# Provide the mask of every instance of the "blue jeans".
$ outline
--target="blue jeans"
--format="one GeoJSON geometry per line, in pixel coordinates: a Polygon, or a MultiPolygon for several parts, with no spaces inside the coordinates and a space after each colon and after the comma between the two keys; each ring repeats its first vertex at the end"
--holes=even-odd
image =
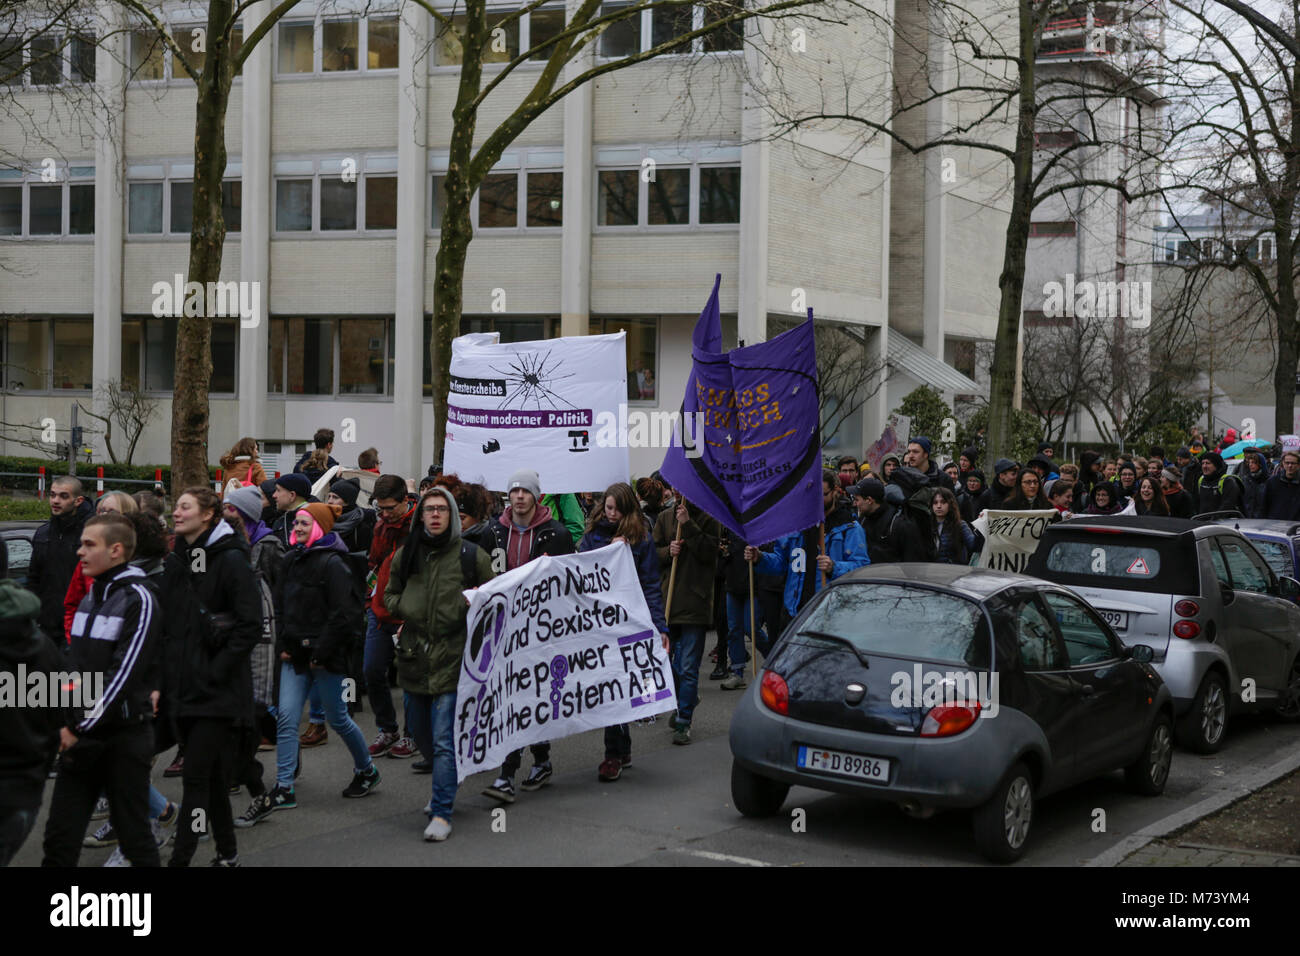
{"type": "Polygon", "coordinates": [[[699,701],[698,690],[699,673],[704,649],[705,625],[670,625],[669,629],[671,662],[676,690],[677,702],[677,724],[690,725],[694,710],[699,701]]]}
{"type": "Polygon", "coordinates": [[[326,718],[324,705],[321,700],[319,688],[314,683],[310,688],[308,696],[309,706],[309,723],[321,724],[325,722],[326,718]]]}
{"type": "Polygon", "coordinates": [[[343,675],[315,667],[299,675],[290,661],[282,661],[279,705],[277,717],[277,786],[287,790],[293,790],[294,771],[299,757],[298,724],[304,702],[311,688],[318,686],[328,724],[341,738],[353,756],[355,772],[363,772],[369,769],[372,763],[362,732],[349,715],[343,697],[343,675]]]}
{"type": "Polygon", "coordinates": [[[456,692],[450,692],[438,696],[404,691],[403,704],[410,731],[422,753],[432,753],[432,795],[428,808],[429,814],[450,821],[458,787],[454,740],[454,719],[456,707],[456,692]]]}
{"type": "Polygon", "coordinates": [[[383,732],[396,733],[398,728],[397,717],[387,679],[388,669],[394,659],[395,649],[392,638],[395,628],[379,623],[372,610],[366,609],[366,630],[363,659],[363,672],[366,688],[375,716],[378,729],[383,732]]]}
{"type": "Polygon", "coordinates": [[[166,809],[169,802],[166,797],[151,785],[149,790],[148,807],[149,819],[157,820],[166,809]]]}
{"type": "MultiPolygon", "coordinates": [[[[730,670],[734,674],[743,676],[745,665],[750,660],[745,641],[750,631],[750,605],[748,592],[738,593],[726,592],[726,607],[728,626],[727,650],[730,670]]],[[[756,597],[754,608],[756,620],[756,639],[762,647],[762,630],[765,624],[763,609],[756,597]]]]}

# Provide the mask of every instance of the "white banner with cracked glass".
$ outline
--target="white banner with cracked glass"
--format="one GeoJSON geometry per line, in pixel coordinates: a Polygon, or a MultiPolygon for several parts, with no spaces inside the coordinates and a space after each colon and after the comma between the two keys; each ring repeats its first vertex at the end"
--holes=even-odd
{"type": "Polygon", "coordinates": [[[543,556],[466,593],[471,600],[454,723],[458,782],[475,773],[497,768],[509,752],[530,744],[633,721],[676,708],[671,666],[646,604],[630,548],[622,542],[596,550],[557,557],[543,556]]]}
{"type": "Polygon", "coordinates": [[[627,391],[626,332],[510,343],[498,343],[496,333],[472,333],[452,341],[444,469],[466,481],[479,481],[495,492],[506,490],[509,477],[522,467],[537,470],[543,494],[592,491],[629,478],[630,464],[625,434],[627,391]]]}

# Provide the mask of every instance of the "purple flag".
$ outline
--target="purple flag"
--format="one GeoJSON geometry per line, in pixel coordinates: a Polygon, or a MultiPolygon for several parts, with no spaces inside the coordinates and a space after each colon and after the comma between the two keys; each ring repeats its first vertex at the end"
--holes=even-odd
{"type": "Polygon", "coordinates": [[[679,493],[750,544],[759,545],[823,521],[818,384],[812,309],[805,323],[766,342],[722,353],[718,297],[720,274],[693,334],[693,365],[682,406],[684,446],[670,446],[660,472],[679,493]]]}

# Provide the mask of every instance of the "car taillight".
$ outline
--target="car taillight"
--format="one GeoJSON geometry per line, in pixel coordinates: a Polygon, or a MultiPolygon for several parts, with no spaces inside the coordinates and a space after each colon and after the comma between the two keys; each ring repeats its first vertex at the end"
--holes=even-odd
{"type": "Polygon", "coordinates": [[[775,712],[782,715],[788,715],[789,694],[788,687],[784,679],[778,674],[770,670],[764,672],[760,685],[760,696],[764,705],[775,712]]]}
{"type": "Polygon", "coordinates": [[[1179,638],[1190,639],[1197,637],[1201,631],[1200,626],[1196,621],[1190,620],[1180,620],[1173,625],[1173,634],[1179,638]]]}
{"type": "Polygon", "coordinates": [[[1174,606],[1174,612],[1183,617],[1193,617],[1198,614],[1200,610],[1199,606],[1196,602],[1189,600],[1180,600],[1174,606]]]}
{"type": "Polygon", "coordinates": [[[945,737],[960,733],[969,728],[979,716],[982,705],[978,702],[939,705],[930,709],[925,718],[920,733],[921,737],[945,737]]]}

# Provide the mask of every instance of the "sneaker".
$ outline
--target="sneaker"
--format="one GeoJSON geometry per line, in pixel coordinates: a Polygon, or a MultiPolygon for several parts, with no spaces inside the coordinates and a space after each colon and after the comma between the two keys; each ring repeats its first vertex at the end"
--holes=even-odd
{"type": "Polygon", "coordinates": [[[527,791],[536,791],[548,783],[553,775],[552,767],[549,761],[542,764],[536,764],[531,768],[527,777],[521,784],[521,789],[527,791]]]}
{"type": "Polygon", "coordinates": [[[622,770],[622,762],[617,758],[606,758],[600,765],[598,769],[598,779],[603,782],[612,782],[618,780],[622,770]]]}
{"type": "Polygon", "coordinates": [[[211,862],[210,866],[215,867],[237,867],[241,864],[239,864],[237,855],[227,858],[219,855],[211,862]]]}
{"type": "Polygon", "coordinates": [[[118,838],[111,823],[106,821],[90,835],[83,839],[83,847],[103,848],[117,844],[118,838]]]}
{"type": "Polygon", "coordinates": [[[369,747],[370,757],[375,758],[381,756],[389,752],[392,748],[400,739],[399,735],[395,732],[381,731],[377,735],[374,741],[369,747]]]}
{"type": "Polygon", "coordinates": [[[324,724],[309,723],[307,730],[299,736],[300,747],[314,747],[328,743],[328,733],[324,724]]]}
{"type": "Polygon", "coordinates": [[[488,787],[482,791],[482,795],[495,799],[503,803],[513,803],[517,797],[511,780],[504,777],[499,777],[488,787]]]}
{"type": "Polygon", "coordinates": [[[164,848],[174,835],[174,829],[168,827],[157,819],[150,820],[150,828],[157,848],[160,850],[164,848]]]}
{"type": "Polygon", "coordinates": [[[97,820],[108,819],[110,812],[107,796],[100,796],[97,801],[91,816],[92,821],[97,820]]]}
{"type": "Polygon", "coordinates": [[[743,676],[739,674],[733,674],[720,684],[721,689],[725,691],[738,690],[742,690],[747,687],[747,683],[743,676]]]}
{"type": "Polygon", "coordinates": [[[424,831],[424,840],[431,842],[441,842],[447,839],[451,831],[451,824],[443,818],[434,816],[429,822],[424,831]]]}
{"type": "Polygon", "coordinates": [[[420,760],[412,762],[411,767],[412,772],[418,774],[431,774],[433,768],[432,761],[421,758],[420,760]]]}
{"type": "Polygon", "coordinates": [[[691,733],[689,724],[678,724],[672,735],[672,743],[675,745],[687,745],[691,743],[691,733]]]}
{"type": "Polygon", "coordinates": [[[164,771],[163,776],[166,778],[173,778],[182,776],[183,770],[183,761],[184,759],[182,754],[178,754],[176,758],[164,771]]]}
{"type": "Polygon", "coordinates": [[[271,802],[273,810],[292,809],[297,807],[295,792],[292,788],[286,790],[277,786],[263,795],[271,802]]]}
{"type": "Polygon", "coordinates": [[[109,858],[103,864],[104,867],[131,867],[132,865],[123,852],[119,845],[113,851],[109,858]]]}
{"type": "Polygon", "coordinates": [[[164,827],[171,827],[175,825],[179,815],[179,807],[176,803],[169,802],[164,810],[157,819],[157,822],[164,827]]]}
{"type": "Polygon", "coordinates": [[[624,757],[620,758],[621,767],[625,769],[632,765],[632,757],[629,755],[624,757]]]}
{"type": "Polygon", "coordinates": [[[241,828],[250,828],[270,816],[276,808],[270,798],[273,791],[269,791],[253,799],[247,809],[233,821],[235,826],[241,828]]]}
{"type": "Polygon", "coordinates": [[[380,774],[377,768],[372,764],[366,771],[355,772],[352,781],[342,793],[345,798],[359,798],[367,796],[380,782],[380,774]]]}
{"type": "Polygon", "coordinates": [[[277,743],[264,737],[262,737],[258,747],[258,752],[265,752],[277,750],[277,743]]]}
{"type": "Polygon", "coordinates": [[[729,672],[727,668],[719,664],[709,675],[709,680],[713,681],[722,680],[728,676],[729,672]]]}
{"type": "Polygon", "coordinates": [[[398,759],[406,759],[414,756],[420,752],[414,740],[408,736],[402,736],[395,742],[387,752],[387,756],[398,759]]]}

